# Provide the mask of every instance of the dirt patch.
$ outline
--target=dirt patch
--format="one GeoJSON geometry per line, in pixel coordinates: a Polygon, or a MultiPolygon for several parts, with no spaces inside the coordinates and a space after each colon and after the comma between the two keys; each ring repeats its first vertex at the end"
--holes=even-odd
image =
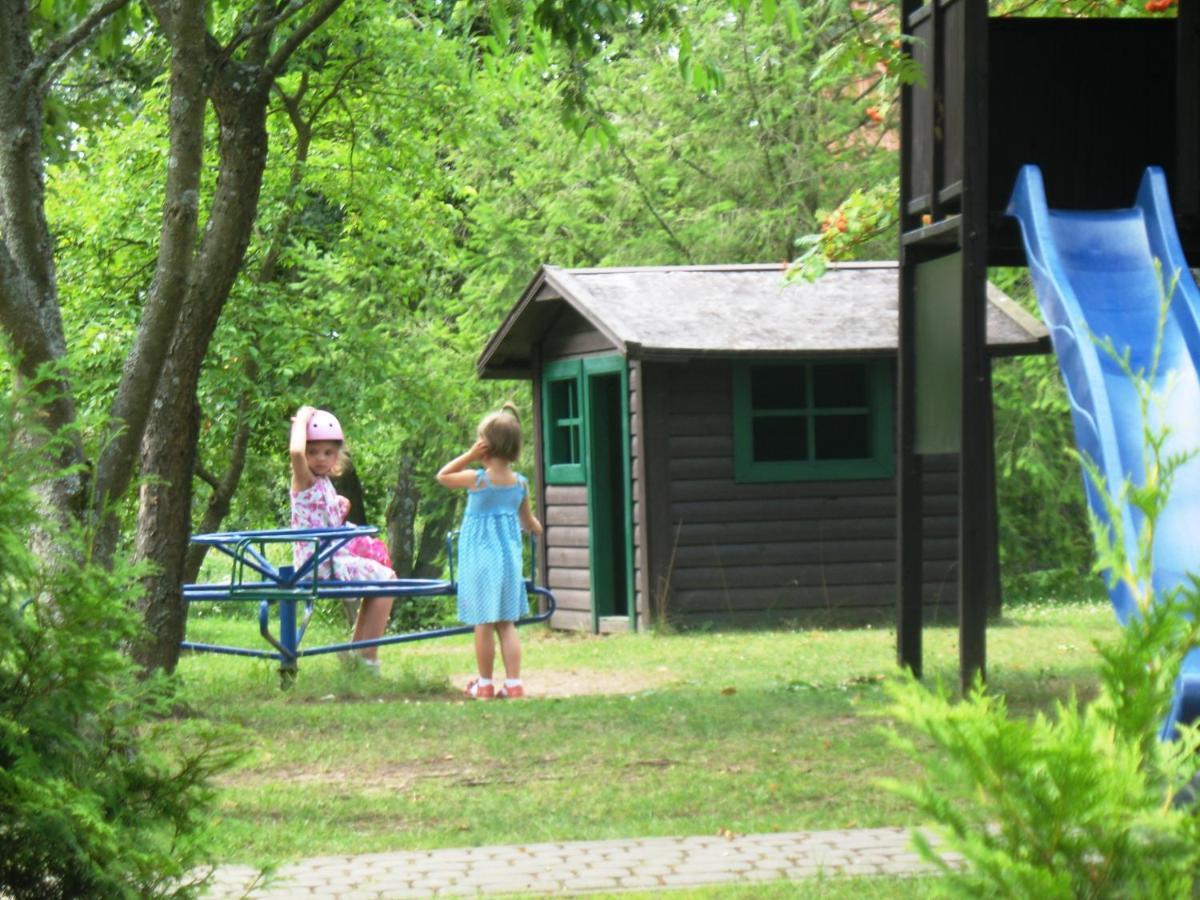
{"type": "MultiPolygon", "coordinates": [[[[590,695],[616,695],[633,694],[659,687],[671,679],[671,673],[664,669],[652,672],[602,671],[583,669],[537,670],[523,677],[526,699],[559,698],[590,695]]],[[[461,692],[472,676],[465,674],[451,679],[454,688],[461,692]]]]}

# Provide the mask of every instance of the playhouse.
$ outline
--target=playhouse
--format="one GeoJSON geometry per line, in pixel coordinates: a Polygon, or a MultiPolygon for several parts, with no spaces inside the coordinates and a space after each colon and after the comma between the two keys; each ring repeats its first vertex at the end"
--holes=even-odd
{"type": "MultiPolygon", "coordinates": [[[[547,527],[543,579],[557,599],[556,627],[593,631],[635,630],[662,614],[679,623],[876,618],[894,611],[896,598],[895,379],[899,269],[894,261],[836,264],[815,282],[788,281],[779,264],[539,270],[481,353],[476,366],[481,377],[533,380],[537,501],[547,527]]],[[[958,517],[957,459],[950,453],[926,459],[922,596],[927,616],[955,621],[958,517]]],[[[991,284],[987,291],[987,353],[992,356],[1047,352],[1046,329],[991,284]]]]}

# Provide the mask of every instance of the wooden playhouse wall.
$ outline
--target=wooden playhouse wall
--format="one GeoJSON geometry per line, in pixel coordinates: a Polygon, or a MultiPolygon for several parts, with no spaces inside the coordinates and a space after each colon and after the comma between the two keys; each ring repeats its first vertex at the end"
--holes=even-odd
{"type": "MultiPolygon", "coordinates": [[[[646,502],[652,522],[650,570],[657,574],[657,585],[648,584],[651,603],[660,602],[665,580],[669,616],[684,624],[713,621],[739,624],[793,619],[813,621],[876,618],[894,611],[896,600],[896,500],[894,479],[818,482],[741,484],[734,482],[731,362],[718,360],[686,363],[642,363],[645,390],[646,502]]],[[[956,621],[955,565],[957,526],[957,461],[955,456],[926,457],[924,601],[930,621],[956,621]]]]}
{"type": "MultiPolygon", "coordinates": [[[[733,478],[732,369],[729,360],[695,360],[684,363],[631,360],[629,366],[629,392],[635,599],[640,627],[646,627],[665,597],[668,617],[682,624],[877,619],[892,613],[896,603],[896,501],[894,479],[738,485],[733,478]]],[[[587,492],[584,485],[545,485],[539,468],[538,479],[546,533],[543,577],[559,603],[552,625],[566,630],[592,630],[587,492]]],[[[956,622],[957,458],[925,457],[924,598],[928,621],[956,622]]],[[[574,311],[566,308],[540,349],[541,362],[614,354],[613,345],[574,311]]],[[[536,394],[540,440],[540,380],[536,394]]]]}

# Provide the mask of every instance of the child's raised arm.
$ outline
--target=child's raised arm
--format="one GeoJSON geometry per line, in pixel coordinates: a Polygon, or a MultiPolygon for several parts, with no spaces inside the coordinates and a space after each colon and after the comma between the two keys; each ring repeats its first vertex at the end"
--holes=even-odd
{"type": "Polygon", "coordinates": [[[476,472],[466,469],[471,463],[484,458],[488,452],[487,443],[482,439],[478,439],[470,449],[442,467],[437,474],[437,481],[443,486],[449,488],[469,488],[474,486],[477,477],[476,472]]]}
{"type": "Polygon", "coordinates": [[[314,480],[308,465],[306,455],[308,422],[316,410],[311,406],[301,406],[293,417],[289,443],[289,452],[292,474],[292,491],[299,492],[305,490],[312,486],[314,480]]]}

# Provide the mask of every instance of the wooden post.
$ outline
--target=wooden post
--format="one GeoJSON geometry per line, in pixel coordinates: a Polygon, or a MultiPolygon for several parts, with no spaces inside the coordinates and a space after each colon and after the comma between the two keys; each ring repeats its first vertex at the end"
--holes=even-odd
{"type": "MultiPolygon", "coordinates": [[[[898,311],[897,394],[897,462],[896,485],[897,507],[897,663],[920,679],[923,672],[923,623],[922,570],[923,566],[922,483],[920,459],[916,452],[916,412],[918,400],[916,389],[916,252],[904,238],[915,219],[918,223],[920,213],[914,213],[916,141],[931,149],[935,142],[932,120],[920,135],[914,126],[915,86],[906,85],[901,88],[901,179],[899,249],[900,269],[898,311]]],[[[913,35],[912,14],[923,5],[921,0],[901,0],[901,28],[904,35],[913,35]]],[[[926,59],[933,60],[936,48],[925,45],[922,49],[926,59]]],[[[912,57],[916,45],[906,41],[904,50],[912,57]]]]}
{"type": "Polygon", "coordinates": [[[955,112],[962,116],[962,147],[951,149],[962,153],[962,279],[961,358],[962,362],[959,503],[959,646],[961,687],[965,693],[977,677],[986,675],[986,634],[989,573],[988,520],[990,513],[988,465],[991,457],[987,444],[991,437],[987,412],[990,405],[990,383],[986,350],[987,212],[987,0],[960,0],[965,16],[961,42],[950,50],[962,81],[963,108],[955,112]]]}

